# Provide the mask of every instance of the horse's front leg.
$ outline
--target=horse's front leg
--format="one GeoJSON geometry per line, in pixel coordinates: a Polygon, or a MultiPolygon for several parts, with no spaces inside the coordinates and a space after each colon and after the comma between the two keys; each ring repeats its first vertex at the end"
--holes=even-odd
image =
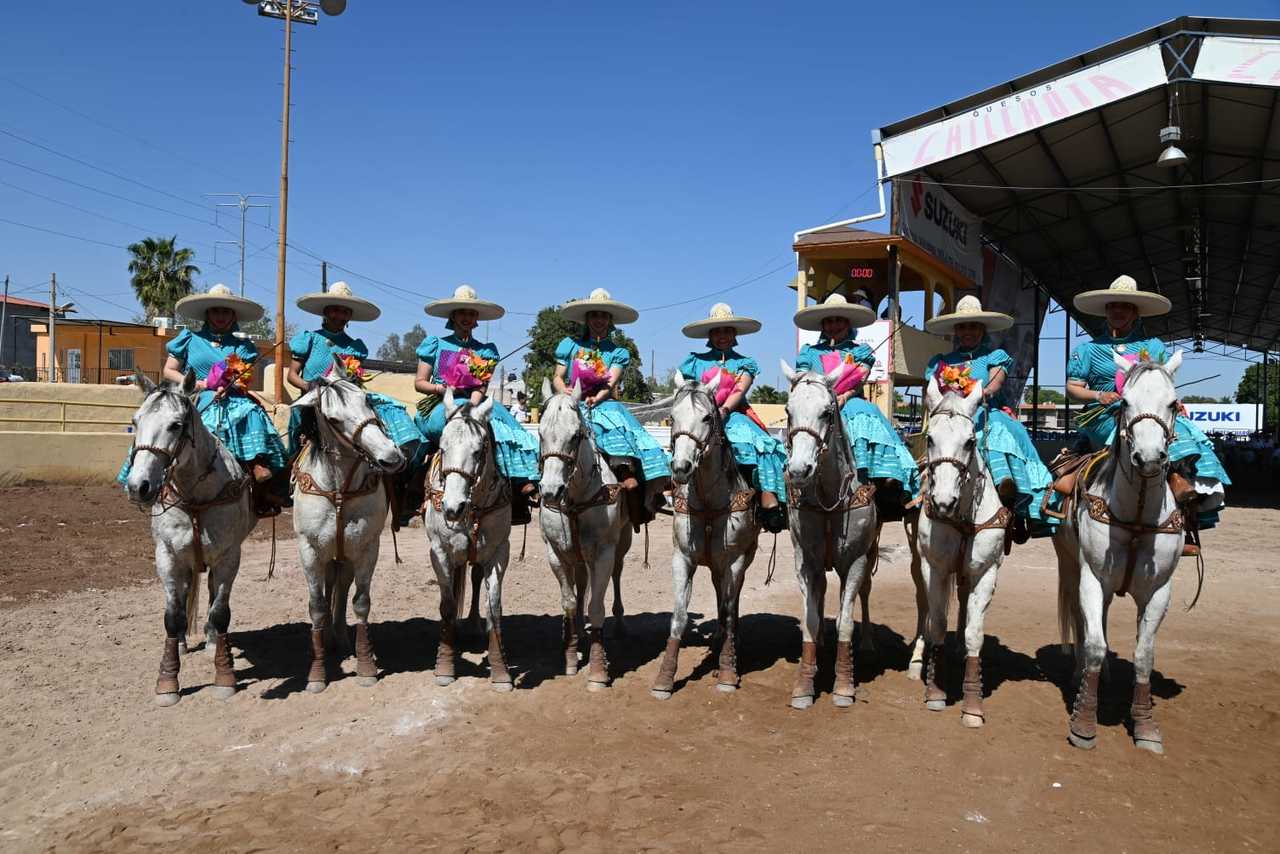
{"type": "Polygon", "coordinates": [[[913,582],[917,609],[917,622],[908,669],[908,677],[912,679],[920,679],[923,669],[926,646],[926,630],[930,606],[927,586],[922,569],[922,561],[919,544],[917,540],[918,518],[915,524],[904,523],[907,533],[907,541],[911,555],[910,574],[913,582]]]}
{"type": "Polygon", "coordinates": [[[574,567],[575,559],[571,556],[566,560],[548,538],[547,547],[548,561],[560,587],[563,618],[562,647],[566,675],[571,676],[576,675],[578,668],[578,597],[574,577],[574,567]]]}
{"type": "Polygon", "coordinates": [[[155,690],[155,703],[161,706],[171,706],[178,702],[180,695],[179,679],[180,659],[179,647],[187,629],[187,605],[189,589],[192,583],[190,569],[187,563],[178,560],[173,552],[165,545],[157,543],[155,553],[157,573],[164,588],[165,598],[164,624],[166,637],[155,690]]]}
{"type": "Polygon", "coordinates": [[[597,545],[590,568],[590,598],[587,609],[588,665],[588,690],[595,691],[610,688],[609,666],[603,633],[605,614],[604,602],[613,570],[616,547],[616,542],[602,542],[597,545]]]}
{"type": "Polygon", "coordinates": [[[1168,609],[1172,590],[1172,578],[1156,589],[1145,603],[1138,602],[1137,640],[1134,655],[1135,682],[1130,713],[1133,724],[1133,738],[1137,747],[1156,753],[1163,753],[1162,733],[1153,716],[1150,677],[1154,664],[1154,647],[1156,633],[1168,609]]]}
{"type": "Polygon", "coordinates": [[[445,554],[433,544],[430,550],[430,556],[440,595],[439,614],[440,612],[439,637],[436,662],[434,672],[436,685],[449,685],[456,680],[456,654],[455,650],[456,632],[456,589],[454,579],[454,567],[450,564],[451,557],[445,554]]]}
{"type": "MultiPolygon", "coordinates": [[[[469,609],[464,625],[465,629],[472,635],[479,635],[483,621],[480,612],[480,604],[482,589],[486,574],[483,566],[476,564],[471,567],[470,577],[471,585],[471,596],[469,609]]],[[[459,615],[459,622],[463,623],[463,618],[459,615]]]]}
{"type": "Polygon", "coordinates": [[[869,578],[867,554],[863,553],[853,559],[841,576],[840,607],[837,618],[835,676],[832,695],[833,703],[838,707],[851,707],[855,701],[856,687],[852,651],[853,619],[853,601],[856,594],[863,589],[864,583],[869,578]]]}
{"type": "Polygon", "coordinates": [[[718,665],[717,689],[722,692],[732,692],[738,689],[740,678],[738,667],[738,651],[739,603],[741,590],[745,580],[745,572],[753,557],[751,552],[735,555],[723,575],[721,586],[721,596],[723,603],[722,641],[718,665]]]}
{"type": "Polygon", "coordinates": [[[208,626],[213,636],[215,677],[213,691],[214,696],[223,699],[231,698],[237,689],[228,634],[231,615],[230,604],[231,590],[238,571],[241,557],[239,544],[230,549],[214,564],[208,568],[210,590],[213,595],[208,615],[208,626]]]}
{"type": "Polygon", "coordinates": [[[621,577],[625,558],[625,554],[620,548],[615,550],[615,556],[612,574],[612,589],[613,595],[611,612],[614,619],[613,632],[615,639],[621,639],[627,637],[627,631],[624,619],[625,612],[621,592],[621,577]]]}
{"type": "Polygon", "coordinates": [[[661,664],[650,693],[657,699],[668,699],[672,695],[681,642],[688,624],[688,609],[696,566],[686,553],[686,549],[677,540],[672,555],[672,571],[674,602],[669,635],[661,664]]]}
{"type": "Polygon", "coordinates": [[[311,539],[300,534],[298,538],[299,553],[308,588],[308,609],[311,622],[311,648],[312,658],[307,678],[306,690],[313,693],[323,691],[327,685],[326,640],[330,625],[330,612],[328,596],[330,561],[322,558],[319,550],[311,539]]]}
{"type": "Polygon", "coordinates": [[[858,593],[861,605],[861,615],[859,649],[863,654],[874,655],[876,651],[873,626],[870,616],[869,604],[872,588],[872,581],[879,559],[879,545],[881,526],[877,524],[874,538],[868,549],[866,569],[858,593]]]}
{"type": "Polygon", "coordinates": [[[1106,594],[1100,581],[1091,568],[1081,572],[1079,583],[1079,603],[1084,629],[1084,666],[1073,704],[1068,736],[1070,743],[1082,749],[1091,749],[1096,745],[1098,686],[1101,669],[1107,653],[1107,648],[1103,626],[1104,600],[1106,594]]]}
{"type": "Polygon", "coordinates": [[[513,688],[513,681],[507,668],[502,640],[502,582],[510,557],[510,546],[507,538],[502,538],[499,542],[487,571],[485,587],[487,594],[488,618],[487,622],[488,644],[488,657],[491,676],[491,683],[494,689],[500,692],[510,692],[513,688]]]}
{"type": "MultiPolygon", "coordinates": [[[[961,711],[962,724],[973,729],[984,725],[982,672],[981,667],[981,651],[984,641],[985,614],[993,597],[997,582],[1000,560],[998,556],[992,564],[968,585],[967,609],[968,621],[964,630],[964,641],[966,650],[961,711]]],[[[993,548],[999,549],[1003,547],[1003,543],[998,541],[993,548]]]]}
{"type": "MultiPolygon", "coordinates": [[[[373,536],[370,546],[360,550],[350,564],[353,568],[355,591],[352,604],[357,620],[356,627],[355,651],[357,661],[356,684],[365,687],[376,685],[378,668],[373,647],[369,619],[371,607],[371,584],[377,562],[379,551],[377,537],[373,536]]],[[[381,525],[373,527],[377,531],[381,530],[381,525]]]]}
{"type": "MultiPolygon", "coordinates": [[[[939,550],[931,549],[929,559],[924,562],[922,573],[928,597],[929,611],[925,632],[928,646],[925,667],[925,706],[932,711],[943,711],[946,705],[946,658],[945,643],[949,602],[955,578],[951,567],[955,564],[954,556],[941,550],[949,565],[939,567],[932,558],[939,550]]],[[[960,562],[959,572],[966,571],[967,561],[963,558],[960,562]]]]}
{"type": "Polygon", "coordinates": [[[804,615],[801,623],[802,647],[799,665],[791,699],[791,708],[806,709],[812,706],[816,695],[815,680],[817,669],[817,654],[823,627],[823,610],[826,586],[825,569],[813,548],[822,549],[822,542],[819,538],[811,548],[797,547],[797,577],[804,603],[804,615]]]}

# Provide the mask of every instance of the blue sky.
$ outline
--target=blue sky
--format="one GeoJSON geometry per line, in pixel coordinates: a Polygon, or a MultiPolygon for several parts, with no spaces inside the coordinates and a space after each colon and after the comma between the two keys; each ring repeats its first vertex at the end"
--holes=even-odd
{"type": "MultiPolygon", "coordinates": [[[[773,383],[778,358],[793,350],[790,235],[796,230],[875,209],[870,130],[1174,17],[1168,4],[1075,2],[1010,13],[1008,4],[704,3],[540,3],[443,4],[385,0],[349,0],[347,13],[295,31],[289,242],[346,269],[329,272],[383,307],[382,319],[357,330],[374,348],[387,334],[434,323],[421,312],[424,301],[466,281],[511,312],[489,330],[503,352],[523,342],[530,312],[601,286],[646,312],[630,331],[660,370],[676,365],[692,344],[678,329],[721,299],[766,322],[765,332],[743,341],[773,383]],[[711,293],[763,275],[759,280],[720,296],[711,293]]],[[[138,310],[129,290],[125,245],[147,234],[174,234],[196,250],[202,285],[236,282],[236,249],[213,242],[238,236],[238,222],[203,193],[278,191],[282,26],[235,0],[158,3],[8,3],[0,59],[0,217],[100,243],[0,223],[0,274],[9,273],[20,295],[42,299],[53,271],[86,316],[125,320],[138,310]]],[[[265,211],[253,211],[248,232],[247,296],[274,305],[276,254],[265,211]]],[[[1229,395],[1244,365],[1200,355],[1182,373],[1188,379],[1222,373],[1196,391],[1229,395]]],[[[319,285],[319,262],[292,250],[288,271],[290,321],[307,322],[292,301],[319,285]]],[[[1280,2],[1219,2],[1213,13],[1226,17],[1276,17],[1280,2]]],[[[1045,342],[1043,382],[1062,382],[1061,342],[1045,342]]],[[[1059,314],[1046,323],[1046,336],[1062,333],[1059,314]]]]}

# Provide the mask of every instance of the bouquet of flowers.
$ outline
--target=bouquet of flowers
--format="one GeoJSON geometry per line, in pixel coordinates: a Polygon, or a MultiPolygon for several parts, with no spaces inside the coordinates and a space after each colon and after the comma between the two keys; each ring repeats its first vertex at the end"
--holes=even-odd
{"type": "MultiPolygon", "coordinates": [[[[343,367],[340,379],[347,380],[361,386],[366,378],[366,373],[359,358],[351,354],[345,354],[338,357],[343,367]]],[[[330,375],[335,371],[332,363],[324,373],[330,375]]]]}
{"type": "Polygon", "coordinates": [[[714,366],[705,370],[701,377],[701,381],[704,385],[715,379],[717,383],[714,393],[715,403],[721,407],[736,387],[737,376],[721,366],[714,366]]]}
{"type": "Polygon", "coordinates": [[[823,372],[828,374],[838,366],[842,366],[842,372],[833,389],[837,395],[846,393],[855,389],[864,382],[870,372],[868,367],[855,361],[852,354],[848,352],[837,351],[821,354],[820,358],[823,372]]]}
{"type": "Polygon", "coordinates": [[[954,392],[967,396],[977,384],[977,380],[971,375],[971,367],[967,362],[961,365],[948,365],[944,363],[939,364],[935,371],[935,375],[939,388],[943,392],[954,392]]]}
{"type": "Polygon", "coordinates": [[[583,394],[593,394],[603,388],[608,383],[608,369],[600,352],[594,349],[580,348],[573,357],[568,384],[571,388],[576,383],[580,383],[583,394]]]}
{"type": "Polygon", "coordinates": [[[497,365],[497,360],[483,356],[466,348],[455,351],[441,352],[436,368],[438,381],[447,386],[457,389],[468,389],[481,388],[489,384],[497,365]]]}
{"type": "Polygon", "coordinates": [[[226,393],[232,391],[246,392],[252,380],[253,366],[237,355],[233,354],[212,366],[205,380],[206,389],[221,393],[226,393]]]}
{"type": "MultiPolygon", "coordinates": [[[[1137,353],[1131,354],[1120,354],[1122,359],[1128,362],[1131,366],[1139,361],[1151,361],[1150,351],[1144,346],[1137,353]]],[[[1122,394],[1125,382],[1126,371],[1117,369],[1115,379],[1116,393],[1122,394]]]]}

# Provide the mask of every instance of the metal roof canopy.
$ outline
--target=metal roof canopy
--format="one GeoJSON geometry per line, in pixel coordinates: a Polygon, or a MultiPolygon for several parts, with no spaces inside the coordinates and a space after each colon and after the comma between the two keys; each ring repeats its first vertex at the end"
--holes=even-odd
{"type": "Polygon", "coordinates": [[[1266,353],[1280,342],[1280,131],[1277,121],[1280,78],[1271,85],[1209,82],[1190,77],[1206,35],[1280,39],[1280,22],[1182,17],[879,130],[884,141],[1147,46],[1159,43],[1166,74],[1165,84],[925,166],[922,170],[983,221],[986,237],[1014,258],[1090,331],[1101,331],[1102,319],[1076,315],[1071,303],[1076,293],[1106,286],[1122,272],[1173,301],[1170,314],[1145,321],[1148,331],[1169,340],[1205,340],[1266,353]],[[1169,99],[1175,91],[1188,163],[1174,168],[1157,167],[1161,129],[1169,123],[1169,99]]]}

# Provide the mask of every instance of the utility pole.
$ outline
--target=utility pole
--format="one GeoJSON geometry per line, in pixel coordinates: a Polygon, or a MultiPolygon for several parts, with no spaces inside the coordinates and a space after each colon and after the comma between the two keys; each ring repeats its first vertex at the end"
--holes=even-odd
{"type": "Polygon", "coordinates": [[[270,209],[270,205],[264,204],[251,204],[249,199],[258,198],[271,198],[268,194],[208,193],[207,196],[216,197],[235,197],[237,202],[217,203],[214,208],[227,207],[237,207],[240,211],[240,237],[238,242],[226,240],[216,241],[215,246],[219,244],[228,244],[238,246],[239,250],[239,295],[243,298],[245,289],[245,230],[247,210],[251,208],[263,208],[270,209]]]}
{"type": "MultiPolygon", "coordinates": [[[[4,348],[5,328],[7,320],[7,306],[10,282],[9,276],[6,274],[4,285],[4,300],[0,307],[0,363],[4,362],[4,348]]],[[[13,366],[7,366],[9,369],[13,366]]]]}
{"type": "Polygon", "coordinates": [[[327,293],[328,286],[327,277],[327,261],[321,261],[321,292],[327,293]]]}
{"type": "Polygon", "coordinates": [[[48,317],[49,334],[48,339],[49,352],[48,356],[50,373],[49,380],[52,384],[57,382],[56,318],[57,296],[56,273],[52,273],[50,287],[50,299],[48,317]]]}

